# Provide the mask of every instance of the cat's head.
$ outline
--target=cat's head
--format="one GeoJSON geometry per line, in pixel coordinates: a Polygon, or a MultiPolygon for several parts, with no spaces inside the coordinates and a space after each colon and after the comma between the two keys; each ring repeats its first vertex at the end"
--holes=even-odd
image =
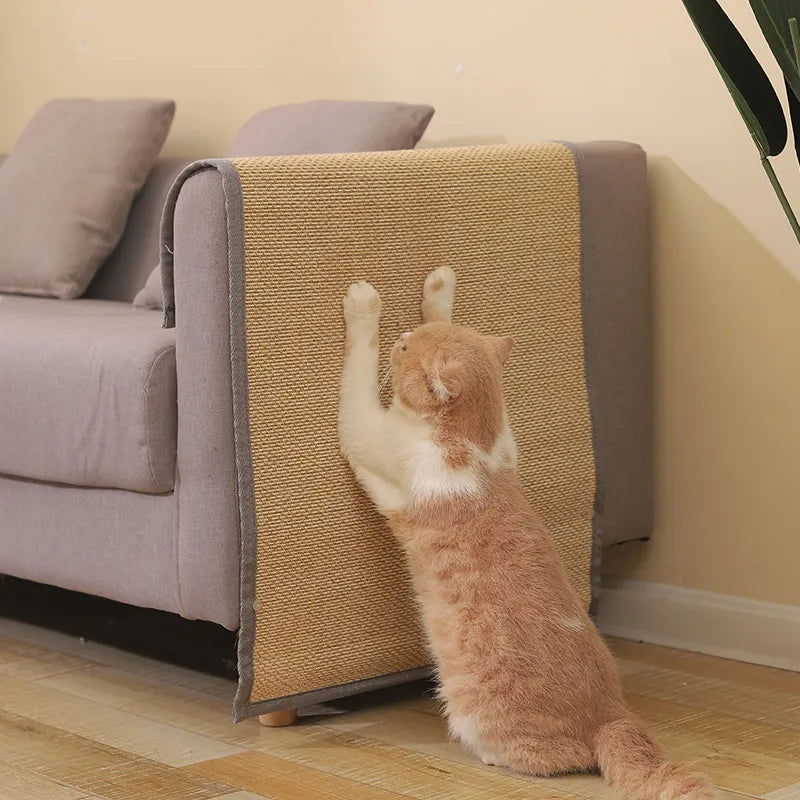
{"type": "Polygon", "coordinates": [[[395,395],[404,405],[425,416],[434,415],[444,410],[482,408],[493,413],[502,411],[502,370],[513,344],[512,338],[485,336],[467,327],[441,322],[425,323],[413,331],[402,334],[393,347],[391,355],[393,383],[395,395]]]}

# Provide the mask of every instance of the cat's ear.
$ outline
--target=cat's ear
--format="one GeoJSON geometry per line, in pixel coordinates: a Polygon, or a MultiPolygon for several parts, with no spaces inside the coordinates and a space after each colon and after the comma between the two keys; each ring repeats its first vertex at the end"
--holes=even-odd
{"type": "Polygon", "coordinates": [[[512,349],[514,342],[511,337],[486,336],[485,339],[493,349],[500,361],[501,365],[505,364],[512,349]]]}
{"type": "Polygon", "coordinates": [[[463,388],[463,367],[461,363],[455,360],[446,360],[438,356],[427,371],[426,377],[431,391],[439,403],[443,405],[455,399],[460,395],[463,388]]]}

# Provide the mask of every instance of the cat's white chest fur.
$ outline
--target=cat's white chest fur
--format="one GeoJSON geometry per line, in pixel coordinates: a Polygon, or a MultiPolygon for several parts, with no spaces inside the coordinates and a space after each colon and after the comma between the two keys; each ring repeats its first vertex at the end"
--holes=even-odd
{"type": "Polygon", "coordinates": [[[364,440],[358,454],[346,452],[358,479],[382,514],[398,511],[407,511],[417,503],[435,499],[478,494],[481,484],[478,472],[468,467],[456,470],[446,464],[442,450],[434,440],[434,430],[431,423],[394,403],[385,414],[382,427],[382,435],[370,441],[364,440]]]}
{"type": "Polygon", "coordinates": [[[396,511],[407,511],[419,504],[438,500],[449,501],[462,497],[479,497],[484,488],[484,476],[501,468],[513,467],[516,463],[516,447],[508,423],[504,420],[504,430],[489,454],[471,445],[472,457],[467,465],[456,469],[447,464],[443,449],[436,443],[434,426],[395,402],[385,414],[382,436],[372,441],[363,441],[362,453],[369,453],[369,458],[350,457],[356,476],[383,515],[396,511]]]}
{"type": "Polygon", "coordinates": [[[473,464],[456,470],[446,463],[442,449],[435,442],[432,437],[416,444],[413,448],[410,459],[411,465],[409,480],[409,492],[412,504],[435,500],[448,500],[457,497],[476,497],[481,493],[482,483],[480,475],[473,464]]]}

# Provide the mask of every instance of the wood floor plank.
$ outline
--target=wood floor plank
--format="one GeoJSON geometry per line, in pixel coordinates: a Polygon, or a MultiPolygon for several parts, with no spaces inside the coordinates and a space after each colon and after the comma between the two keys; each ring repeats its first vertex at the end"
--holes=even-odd
{"type": "MultiPolygon", "coordinates": [[[[58,686],[61,690],[112,703],[135,713],[191,731],[249,748],[269,750],[272,732],[257,724],[255,720],[235,725],[230,721],[227,707],[214,701],[197,702],[197,697],[183,690],[173,690],[168,687],[156,693],[146,691],[147,684],[105,667],[95,665],[82,672],[74,672],[41,681],[51,686],[58,686]]],[[[432,724],[432,738],[453,755],[457,754],[461,763],[468,764],[471,768],[486,769],[454,743],[448,741],[441,717],[429,713],[428,718],[432,724]]],[[[294,736],[296,731],[308,729],[302,728],[292,729],[289,735],[294,736]]],[[[344,714],[333,719],[347,719],[349,715],[344,714]]],[[[502,785],[506,787],[507,779],[503,779],[502,785]]],[[[531,791],[525,783],[526,791],[531,791]]]]}
{"type": "Polygon", "coordinates": [[[649,668],[648,664],[639,661],[618,657],[616,660],[617,668],[620,675],[623,676],[640,672],[645,671],[649,668]]]}
{"type": "Polygon", "coordinates": [[[96,796],[89,795],[84,791],[41,776],[30,770],[0,763],[0,800],[93,800],[96,796]]]}
{"type": "MultiPolygon", "coordinates": [[[[90,662],[84,662],[82,668],[33,678],[39,684],[101,704],[115,708],[124,709],[142,699],[152,700],[165,693],[172,691],[187,699],[193,697],[189,690],[184,690],[156,680],[142,678],[120,669],[90,662]]],[[[206,702],[210,699],[207,695],[195,694],[206,702]]],[[[226,701],[217,700],[221,707],[226,701]]]]}
{"type": "Polygon", "coordinates": [[[189,689],[232,702],[236,686],[234,681],[169,664],[112,647],[81,639],[62,633],[11,620],[0,618],[0,635],[28,644],[41,651],[49,651],[77,657],[87,663],[94,663],[121,669],[143,678],[156,680],[175,686],[189,689]]]}
{"type": "MultiPolygon", "coordinates": [[[[623,682],[629,704],[650,725],[672,758],[691,763],[697,769],[707,772],[720,788],[761,796],[800,780],[800,696],[789,690],[794,686],[780,670],[765,670],[765,686],[755,685],[753,670],[729,669],[725,661],[719,675],[734,676],[732,681],[710,674],[708,657],[704,657],[701,669],[690,655],[646,647],[642,656],[651,665],[649,670],[625,676],[623,682]]],[[[626,646],[626,655],[634,658],[639,651],[626,646]]]]}
{"type": "Polygon", "coordinates": [[[648,671],[626,676],[623,681],[626,693],[640,695],[686,706],[695,707],[742,719],[758,722],[766,721],[779,727],[800,732],[800,694],[728,682],[718,678],[694,675],[662,668],[654,668],[648,671]]]}
{"type": "Polygon", "coordinates": [[[672,759],[693,761],[708,757],[727,748],[733,748],[764,755],[774,755],[788,762],[800,761],[800,739],[794,731],[701,709],[634,695],[628,695],[629,704],[632,710],[643,719],[647,726],[665,747],[668,757],[672,759]]]}
{"type": "Polygon", "coordinates": [[[726,746],[764,755],[773,755],[786,761],[800,763],[800,737],[794,730],[781,728],[766,723],[743,719],[712,711],[700,710],[695,713],[682,715],[674,705],[677,719],[656,721],[651,711],[650,701],[644,699],[633,706],[660,738],[668,737],[672,740],[694,743],[699,746],[717,750],[726,746]]]}
{"type": "MultiPolygon", "coordinates": [[[[380,742],[364,731],[346,733],[321,725],[301,726],[272,730],[271,735],[262,739],[261,752],[289,762],[323,771],[329,774],[422,800],[450,800],[453,796],[470,800],[485,797],[487,793],[510,798],[564,798],[573,796],[560,779],[541,780],[513,774],[506,770],[486,767],[460,750],[454,743],[450,745],[451,758],[424,753],[415,745],[413,749],[380,742]]],[[[599,787],[599,780],[590,779],[599,787]]]]}
{"type": "Polygon", "coordinates": [[[765,800],[800,800],[800,783],[789,786],[776,790],[765,795],[765,800]]]}
{"type": "Polygon", "coordinates": [[[207,695],[191,689],[133,675],[117,668],[92,663],[86,669],[44,678],[37,682],[65,693],[106,705],[160,723],[237,747],[250,748],[258,744],[259,739],[266,731],[255,719],[236,724],[232,721],[230,701],[207,695]]]}
{"type": "Polygon", "coordinates": [[[650,644],[619,639],[610,639],[608,642],[616,658],[620,661],[686,673],[702,677],[709,677],[740,685],[792,694],[800,695],[800,673],[780,669],[719,658],[650,644]]]}
{"type": "Polygon", "coordinates": [[[42,677],[85,668],[86,662],[81,658],[57,651],[49,650],[24,642],[4,636],[0,636],[0,674],[19,677],[31,680],[42,677]]]}
{"type": "Polygon", "coordinates": [[[247,791],[236,791],[212,799],[215,800],[269,800],[263,795],[257,795],[247,791]]]}
{"type": "Polygon", "coordinates": [[[86,796],[112,800],[206,800],[231,791],[232,787],[215,781],[203,779],[80,736],[11,714],[0,711],[0,764],[9,769],[24,770],[44,779],[81,791],[86,796]]]}
{"type": "Polygon", "coordinates": [[[233,785],[261,795],[272,800],[406,800],[402,795],[361,784],[258,752],[250,752],[183,768],[188,772],[233,785]]]}
{"type": "Polygon", "coordinates": [[[794,784],[800,777],[800,765],[788,765],[780,760],[766,756],[731,749],[699,761],[696,765],[697,769],[706,772],[720,788],[731,789],[754,796],[759,797],[794,784]]]}
{"type": "Polygon", "coordinates": [[[31,681],[0,675],[0,709],[73,733],[92,738],[96,741],[172,766],[180,766],[239,752],[238,747],[174,727],[140,717],[131,713],[80,698],[31,681]]]}
{"type": "Polygon", "coordinates": [[[358,736],[397,748],[424,753],[445,763],[450,762],[449,769],[454,770],[456,765],[479,771],[481,775],[473,780],[483,785],[489,776],[502,782],[498,786],[498,791],[514,780],[521,780],[523,793],[532,782],[547,794],[547,786],[562,796],[566,795],[597,800],[618,800],[618,796],[604,785],[598,776],[580,775],[535,780],[517,777],[504,770],[481,765],[475,757],[469,754],[457,743],[448,740],[446,727],[440,716],[434,710],[435,706],[432,702],[429,706],[394,707],[387,713],[379,709],[367,709],[321,723],[334,730],[358,736]]]}

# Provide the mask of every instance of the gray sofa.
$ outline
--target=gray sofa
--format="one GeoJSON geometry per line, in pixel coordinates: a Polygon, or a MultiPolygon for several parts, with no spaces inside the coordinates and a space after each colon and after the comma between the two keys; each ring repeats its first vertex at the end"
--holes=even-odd
{"type": "MultiPolygon", "coordinates": [[[[68,301],[0,295],[0,572],[213,622],[234,630],[239,623],[239,547],[230,378],[226,209],[218,172],[201,171],[184,183],[174,211],[174,243],[176,328],[163,329],[161,312],[135,309],[130,302],[151,271],[158,246],[161,210],[168,188],[187,161],[164,158],[157,163],[131,211],[125,235],[82,299],[68,301]]],[[[584,240],[601,250],[602,271],[584,278],[587,287],[602,294],[607,316],[586,317],[594,347],[609,347],[605,378],[611,419],[597,453],[607,461],[597,503],[605,503],[604,543],[649,536],[651,524],[651,447],[649,282],[646,259],[646,195],[644,154],[637,146],[614,143],[579,145],[584,240]]]]}
{"type": "MultiPolygon", "coordinates": [[[[238,543],[229,380],[225,377],[224,343],[218,334],[227,330],[225,263],[185,263],[176,280],[184,312],[178,329],[162,329],[162,312],[134,309],[130,302],[153,268],[158,248],[161,210],[169,186],[188,161],[164,158],[157,163],[132,209],[123,238],[82,299],[65,301],[7,295],[0,297],[0,567],[2,573],[218,623],[232,629],[238,626],[238,543]]],[[[187,219],[181,214],[181,234],[195,246],[212,254],[224,238],[224,217],[187,219]]]]}

